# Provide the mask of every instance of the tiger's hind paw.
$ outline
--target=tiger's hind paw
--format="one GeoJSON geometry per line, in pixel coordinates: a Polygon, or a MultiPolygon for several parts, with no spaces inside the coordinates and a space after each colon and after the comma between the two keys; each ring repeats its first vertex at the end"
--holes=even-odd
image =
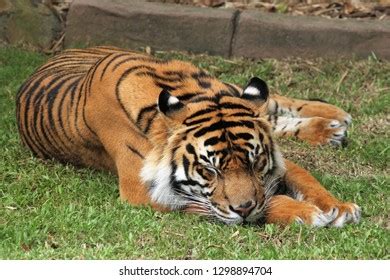
{"type": "Polygon", "coordinates": [[[297,134],[297,137],[303,140],[307,141],[313,145],[318,145],[331,144],[335,146],[345,146],[347,143],[347,127],[337,120],[327,119],[320,117],[312,117],[314,118],[309,118],[309,120],[305,126],[301,128],[299,134],[297,134]]]}
{"type": "Polygon", "coordinates": [[[352,119],[351,115],[340,108],[334,105],[325,102],[313,101],[308,101],[306,107],[305,105],[299,113],[303,117],[320,117],[328,119],[337,120],[344,126],[348,126],[352,123],[352,119]]]}

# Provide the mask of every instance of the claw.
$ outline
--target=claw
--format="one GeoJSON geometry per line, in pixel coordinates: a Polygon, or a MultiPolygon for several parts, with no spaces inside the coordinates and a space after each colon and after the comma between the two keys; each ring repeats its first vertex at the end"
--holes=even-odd
{"type": "Polygon", "coordinates": [[[333,122],[329,122],[331,123],[329,124],[331,128],[336,128],[341,126],[341,123],[339,121],[335,120],[331,121],[333,122]]]}

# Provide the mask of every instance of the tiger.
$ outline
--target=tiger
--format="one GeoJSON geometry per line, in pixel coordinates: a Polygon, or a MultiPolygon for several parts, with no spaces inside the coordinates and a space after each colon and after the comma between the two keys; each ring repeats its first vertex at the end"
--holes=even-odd
{"type": "Polygon", "coordinates": [[[16,116],[21,141],[36,156],[43,159],[54,159],[62,163],[108,171],[118,175],[120,199],[134,206],[147,206],[161,212],[176,211],[201,215],[228,225],[246,223],[258,224],[271,223],[286,225],[297,223],[318,227],[328,226],[341,227],[348,223],[358,223],[361,216],[360,207],[354,203],[341,201],[328,192],[309,172],[282,156],[276,141],[277,135],[298,137],[314,145],[329,144],[342,145],[346,137],[346,128],[351,121],[351,116],[337,107],[324,102],[294,99],[270,93],[267,83],[258,77],[252,77],[244,87],[221,81],[189,62],[178,60],[165,60],[143,53],[113,47],[104,46],[84,49],[69,49],[51,58],[34,72],[20,88],[16,98],[16,116]]]}

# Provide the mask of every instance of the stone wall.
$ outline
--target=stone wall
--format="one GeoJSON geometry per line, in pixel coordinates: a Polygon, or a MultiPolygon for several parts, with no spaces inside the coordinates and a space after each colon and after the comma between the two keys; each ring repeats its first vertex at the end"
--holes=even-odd
{"type": "Polygon", "coordinates": [[[101,45],[112,45],[134,49],[144,48],[148,46],[155,50],[173,50],[220,55],[225,57],[240,56],[255,58],[273,57],[280,58],[291,56],[309,57],[367,57],[373,53],[380,59],[390,59],[390,21],[386,20],[326,19],[318,17],[298,16],[264,13],[257,11],[242,11],[231,9],[217,9],[157,3],[144,0],[73,0],[64,26],[48,7],[41,4],[42,0],[0,0],[0,41],[15,44],[28,44],[43,49],[47,48],[58,37],[61,27],[65,28],[64,45],[70,47],[101,45]]]}
{"type": "Polygon", "coordinates": [[[26,45],[40,49],[44,49],[49,48],[52,42],[61,30],[61,25],[59,20],[47,6],[41,3],[41,1],[21,0],[0,0],[0,42],[15,45],[26,45]]]}

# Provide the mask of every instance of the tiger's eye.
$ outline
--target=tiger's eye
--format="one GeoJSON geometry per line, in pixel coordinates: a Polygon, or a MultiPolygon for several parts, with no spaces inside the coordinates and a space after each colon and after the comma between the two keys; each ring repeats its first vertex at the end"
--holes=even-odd
{"type": "Polygon", "coordinates": [[[266,168],[267,164],[267,159],[264,157],[259,158],[256,162],[255,162],[253,166],[253,170],[257,172],[263,173],[265,168],[266,168]]]}
{"type": "Polygon", "coordinates": [[[199,174],[205,179],[209,181],[213,180],[218,174],[216,170],[210,167],[200,166],[196,168],[198,173],[199,174]]]}

